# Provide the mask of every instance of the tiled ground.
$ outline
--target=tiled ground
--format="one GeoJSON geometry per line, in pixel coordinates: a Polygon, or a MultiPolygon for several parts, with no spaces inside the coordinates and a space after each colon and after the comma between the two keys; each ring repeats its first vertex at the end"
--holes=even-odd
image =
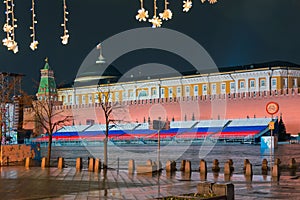
{"type": "MultiPolygon", "coordinates": [[[[86,171],[76,172],[75,168],[65,168],[61,170],[54,168],[43,169],[39,168],[31,168],[26,170],[24,167],[0,167],[1,174],[0,181],[0,199],[10,200],[11,199],[17,200],[32,199],[56,199],[77,200],[86,199],[90,200],[97,199],[131,199],[135,200],[148,199],[153,199],[157,197],[196,192],[196,187],[200,180],[200,176],[198,172],[193,172],[191,177],[187,177],[180,172],[172,175],[168,175],[163,171],[160,176],[128,174],[127,171],[116,171],[108,170],[105,176],[102,170],[100,174],[86,171]]],[[[254,176],[252,181],[247,181],[243,175],[238,175],[234,174],[229,180],[235,185],[235,195],[236,199],[300,199],[300,178],[297,176],[282,176],[279,182],[272,181],[269,176],[254,176]]],[[[207,180],[213,182],[224,182],[224,176],[220,173],[218,177],[208,174],[207,180]]]]}

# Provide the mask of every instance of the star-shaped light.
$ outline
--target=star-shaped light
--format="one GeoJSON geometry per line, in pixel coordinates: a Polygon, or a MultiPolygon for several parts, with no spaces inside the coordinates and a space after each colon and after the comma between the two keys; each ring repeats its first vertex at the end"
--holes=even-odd
{"type": "Polygon", "coordinates": [[[8,50],[11,50],[15,53],[19,52],[18,51],[18,46],[17,42],[13,41],[10,41],[12,42],[9,42],[8,46],[8,50]]]}
{"type": "Polygon", "coordinates": [[[152,23],[152,28],[162,27],[161,26],[162,22],[161,19],[155,16],[151,19],[149,19],[149,22],[152,23]]]}
{"type": "Polygon", "coordinates": [[[36,50],[39,43],[38,41],[33,41],[32,43],[31,41],[30,47],[33,51],[36,50]]]}
{"type": "Polygon", "coordinates": [[[138,14],[136,16],[136,20],[141,21],[139,22],[143,21],[146,21],[149,16],[148,13],[148,11],[143,8],[142,8],[138,10],[138,14]]]}
{"type": "Polygon", "coordinates": [[[66,45],[67,44],[68,44],[69,35],[67,34],[61,37],[62,41],[62,44],[66,45]]]}
{"type": "Polygon", "coordinates": [[[171,19],[173,14],[172,13],[170,9],[165,9],[164,12],[159,14],[160,18],[162,18],[162,19],[167,21],[167,20],[171,19]]]}
{"type": "Polygon", "coordinates": [[[4,38],[2,41],[2,42],[4,46],[8,47],[12,40],[11,41],[11,37],[7,37],[9,38],[4,38]]]}
{"type": "Polygon", "coordinates": [[[188,12],[192,7],[192,1],[190,0],[185,0],[187,1],[183,1],[183,10],[184,12],[188,12]]]}
{"type": "Polygon", "coordinates": [[[4,23],[3,30],[4,32],[9,33],[13,30],[13,27],[10,25],[6,23],[5,25],[4,23]]]}

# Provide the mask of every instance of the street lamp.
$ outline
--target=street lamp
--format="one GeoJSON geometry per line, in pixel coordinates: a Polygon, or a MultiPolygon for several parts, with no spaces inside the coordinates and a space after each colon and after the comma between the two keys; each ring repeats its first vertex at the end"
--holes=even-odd
{"type": "Polygon", "coordinates": [[[273,131],[275,127],[275,124],[273,120],[273,115],[277,113],[279,110],[279,104],[275,102],[270,102],[266,105],[266,109],[267,113],[271,115],[271,122],[269,122],[269,126],[271,138],[271,146],[270,144],[271,148],[270,151],[271,161],[270,159],[271,165],[270,163],[271,167],[271,171],[272,169],[272,156],[273,158],[272,152],[275,147],[275,143],[273,147],[273,131]]]}

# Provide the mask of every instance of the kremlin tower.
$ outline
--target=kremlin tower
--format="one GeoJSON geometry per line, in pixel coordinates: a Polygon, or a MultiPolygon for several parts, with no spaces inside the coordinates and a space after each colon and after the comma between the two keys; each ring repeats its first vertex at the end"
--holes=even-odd
{"type": "Polygon", "coordinates": [[[46,58],[45,61],[46,62],[43,69],[40,70],[41,74],[41,76],[38,91],[36,94],[38,100],[45,100],[50,97],[51,100],[57,101],[58,98],[56,85],[53,71],[50,67],[49,63],[48,62],[48,58],[46,58]]]}

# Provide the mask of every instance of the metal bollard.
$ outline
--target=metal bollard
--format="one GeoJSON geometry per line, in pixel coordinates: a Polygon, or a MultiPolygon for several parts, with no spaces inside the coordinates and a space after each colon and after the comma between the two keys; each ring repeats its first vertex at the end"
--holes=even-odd
{"type": "Polygon", "coordinates": [[[47,159],[48,158],[44,157],[42,159],[41,166],[42,170],[43,169],[47,167],[48,167],[47,164],[47,159]]]}
{"type": "Polygon", "coordinates": [[[60,157],[58,159],[58,164],[57,168],[59,169],[63,169],[64,167],[64,158],[60,157]]]}
{"type": "Polygon", "coordinates": [[[220,170],[219,163],[218,159],[214,159],[216,160],[213,160],[212,169],[213,172],[219,172],[220,170]]]}
{"type": "Polygon", "coordinates": [[[25,164],[25,168],[28,169],[30,168],[31,158],[30,157],[26,157],[25,164]]]}
{"type": "Polygon", "coordinates": [[[200,173],[203,174],[207,174],[207,165],[206,161],[202,159],[200,162],[200,168],[199,166],[200,170],[200,173]]]}
{"type": "Polygon", "coordinates": [[[129,159],[128,168],[128,173],[133,174],[135,170],[135,163],[133,159],[131,159],[130,161],[129,159]]]}
{"type": "Polygon", "coordinates": [[[250,163],[249,162],[246,166],[245,175],[248,176],[252,176],[253,174],[252,164],[250,163]]]}
{"type": "Polygon", "coordinates": [[[94,168],[94,172],[99,173],[101,170],[101,159],[97,158],[96,160],[95,158],[94,168]]]}
{"type": "Polygon", "coordinates": [[[94,170],[94,165],[95,159],[93,158],[89,158],[88,169],[89,172],[93,172],[94,170]]]}
{"type": "Polygon", "coordinates": [[[76,161],[76,171],[81,171],[82,169],[82,158],[80,157],[81,158],[77,158],[76,161]]]}
{"type": "Polygon", "coordinates": [[[184,171],[188,173],[192,171],[191,166],[191,161],[187,160],[186,159],[185,166],[185,170],[184,171]]]}

